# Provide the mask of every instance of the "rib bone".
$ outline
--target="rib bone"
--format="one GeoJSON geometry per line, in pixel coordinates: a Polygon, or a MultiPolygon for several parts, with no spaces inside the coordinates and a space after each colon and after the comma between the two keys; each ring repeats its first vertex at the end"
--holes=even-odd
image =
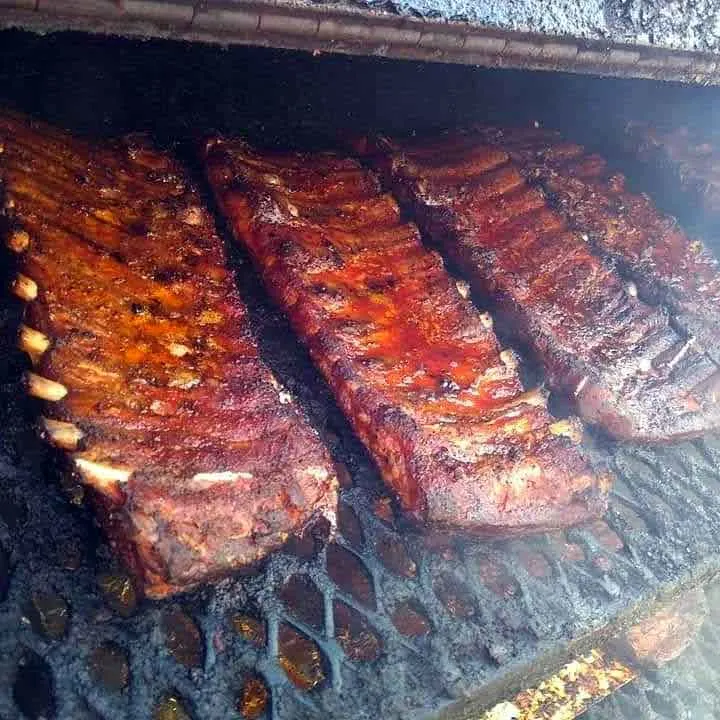
{"type": "Polygon", "coordinates": [[[479,316],[481,323],[485,328],[489,330],[493,328],[494,322],[492,316],[487,312],[482,312],[479,316]]]}
{"type": "Polygon", "coordinates": [[[26,302],[32,301],[36,299],[38,291],[38,287],[34,280],[22,274],[18,274],[13,281],[11,288],[13,293],[20,299],[26,302]]]}
{"type": "Polygon", "coordinates": [[[41,399],[54,402],[63,399],[67,394],[67,389],[64,385],[44,377],[28,371],[26,375],[27,390],[30,395],[41,399]]]}
{"type": "Polygon", "coordinates": [[[129,469],[116,467],[92,461],[79,457],[75,457],[74,462],[82,478],[87,484],[91,485],[102,492],[115,491],[119,483],[126,483],[132,475],[133,471],[129,469]]]}
{"type": "Polygon", "coordinates": [[[76,450],[84,437],[84,433],[74,424],[43,417],[41,419],[43,430],[50,442],[57,447],[67,450],[76,450]]]}
{"type": "Polygon", "coordinates": [[[30,240],[29,235],[25,230],[15,230],[8,235],[7,242],[8,247],[13,251],[17,253],[22,253],[28,248],[30,240]]]}
{"type": "Polygon", "coordinates": [[[575,418],[570,418],[566,419],[560,420],[548,426],[552,435],[568,437],[574,443],[579,444],[582,440],[583,431],[580,422],[575,418]]]}
{"type": "Polygon", "coordinates": [[[28,354],[35,363],[41,356],[47,351],[50,345],[50,339],[43,333],[23,324],[20,326],[18,344],[19,348],[28,354]]]}

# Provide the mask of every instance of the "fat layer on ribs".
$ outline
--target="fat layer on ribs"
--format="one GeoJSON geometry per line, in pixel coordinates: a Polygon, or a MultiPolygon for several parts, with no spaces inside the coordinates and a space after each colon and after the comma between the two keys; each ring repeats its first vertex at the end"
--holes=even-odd
{"type": "Polygon", "coordinates": [[[686,339],[694,339],[716,362],[720,361],[720,273],[717,260],[699,239],[690,238],[679,226],[675,219],[659,211],[647,195],[627,191],[625,177],[609,168],[606,161],[599,155],[586,153],[581,145],[566,142],[556,133],[539,129],[510,130],[489,128],[480,131],[487,140],[502,147],[516,163],[528,182],[541,187],[558,212],[562,214],[569,226],[580,233],[598,254],[613,262],[619,273],[635,283],[640,298],[654,305],[664,305],[669,310],[671,322],[686,339]]]}
{"type": "Polygon", "coordinates": [[[237,141],[216,138],[206,143],[204,158],[209,180],[238,240],[248,248],[272,297],[285,312],[333,390],[338,401],[409,517],[441,526],[464,529],[483,534],[510,534],[573,524],[604,511],[609,477],[591,470],[576,444],[582,431],[575,419],[554,422],[546,409],[546,397],[539,390],[524,392],[513,353],[500,350],[488,316],[477,312],[448,275],[439,256],[423,248],[416,226],[403,223],[395,199],[379,190],[376,177],[354,161],[329,154],[262,154],[237,141]]]}
{"type": "Polygon", "coordinates": [[[71,452],[74,468],[91,491],[103,528],[147,595],[160,598],[258,561],[319,515],[334,517],[338,486],[330,458],[317,435],[259,357],[246,312],[228,271],[221,241],[196,189],[176,162],[137,139],[115,144],[93,145],[34,121],[6,112],[0,114],[0,172],[8,246],[17,253],[20,272],[12,287],[28,303],[19,341],[36,365],[28,376],[28,392],[47,401],[41,429],[50,441],[71,452]]]}
{"type": "MultiPolygon", "coordinates": [[[[624,282],[610,264],[597,255],[575,224],[549,202],[545,189],[527,184],[530,168],[520,162],[518,143],[506,146],[504,133],[482,131],[397,142],[382,138],[361,148],[409,208],[431,240],[441,246],[480,294],[493,299],[505,328],[516,333],[543,362],[550,386],[574,399],[579,413],[589,422],[599,424],[618,438],[660,441],[696,435],[720,425],[716,391],[719,381],[717,367],[695,342],[678,334],[668,323],[667,313],[638,299],[635,286],[624,282]]],[[[602,201],[588,197],[588,213],[602,201]]]]}

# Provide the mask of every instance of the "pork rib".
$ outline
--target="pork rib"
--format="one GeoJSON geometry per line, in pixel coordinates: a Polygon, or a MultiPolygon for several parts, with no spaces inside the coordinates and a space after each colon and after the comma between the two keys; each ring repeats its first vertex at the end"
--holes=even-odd
{"type": "Polygon", "coordinates": [[[690,238],[678,225],[675,219],[660,212],[647,195],[627,191],[624,176],[610,170],[602,156],[585,153],[582,146],[565,142],[555,133],[538,130],[504,130],[488,129],[483,131],[484,136],[508,152],[529,182],[540,186],[571,227],[587,238],[597,253],[613,262],[620,273],[634,282],[641,298],[654,305],[661,304],[669,309],[673,325],[687,338],[694,338],[716,363],[720,361],[720,269],[714,256],[700,240],[690,238]]]}
{"type": "Polygon", "coordinates": [[[103,527],[148,596],[163,597],[259,560],[319,515],[333,516],[338,488],[331,461],[315,433],[260,359],[245,308],[226,269],[223,247],[212,220],[181,168],[170,158],[139,143],[95,146],[46,126],[7,112],[0,114],[0,170],[9,246],[18,253],[20,272],[13,288],[28,304],[19,342],[36,363],[27,380],[30,393],[48,401],[42,429],[49,440],[69,451],[76,471],[91,490],[103,527]]]}
{"type": "Polygon", "coordinates": [[[716,139],[701,136],[698,132],[683,126],[666,129],[652,127],[642,123],[630,122],[625,129],[623,149],[644,167],[644,173],[652,183],[653,189],[657,188],[674,207],[679,195],[686,207],[700,216],[701,225],[715,233],[720,227],[720,161],[716,139]]]}
{"type": "Polygon", "coordinates": [[[600,424],[617,437],[656,441],[695,435],[719,425],[720,413],[712,390],[718,383],[717,367],[701,352],[670,328],[665,313],[640,301],[609,266],[594,255],[589,244],[549,204],[543,191],[529,186],[501,142],[481,133],[442,136],[432,141],[415,140],[404,143],[382,139],[364,150],[417,218],[425,231],[467,275],[477,292],[493,298],[507,328],[514,330],[542,359],[549,385],[575,399],[579,413],[590,422],[600,424]]]}
{"type": "Polygon", "coordinates": [[[482,316],[462,296],[437,255],[424,249],[415,226],[401,223],[397,203],[378,189],[376,178],[354,161],[331,155],[276,155],[257,153],[240,141],[215,139],[207,143],[204,155],[209,180],[238,240],[248,248],[272,297],[285,312],[333,390],[338,401],[411,519],[483,534],[509,534],[573,524],[604,511],[609,476],[592,471],[574,443],[581,431],[575,419],[554,422],[546,410],[546,398],[538,391],[523,392],[512,353],[500,350],[488,316],[482,316]]]}

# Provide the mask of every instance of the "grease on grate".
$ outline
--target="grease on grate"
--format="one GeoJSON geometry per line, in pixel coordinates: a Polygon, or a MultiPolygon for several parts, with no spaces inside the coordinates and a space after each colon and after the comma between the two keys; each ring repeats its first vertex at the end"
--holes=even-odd
{"type": "Polygon", "coordinates": [[[269,690],[263,680],[258,677],[249,677],[244,682],[237,705],[237,709],[245,720],[257,720],[263,716],[268,708],[270,696],[269,690]]]}
{"type": "Polygon", "coordinates": [[[410,556],[404,543],[397,537],[387,534],[383,534],[376,540],[375,549],[379,558],[382,563],[388,570],[401,577],[410,578],[416,577],[417,573],[417,564],[410,556]]]}
{"type": "Polygon", "coordinates": [[[327,676],[325,660],[319,647],[309,638],[288,624],[281,623],[278,634],[279,663],[292,683],[298,688],[308,691],[323,683],[327,676]]]}
{"type": "Polygon", "coordinates": [[[343,591],[352,596],[359,602],[371,609],[376,607],[375,593],[371,576],[367,569],[356,555],[335,543],[331,543],[327,548],[327,568],[328,574],[334,583],[343,591]]]}
{"type": "Polygon", "coordinates": [[[135,612],[138,601],[137,594],[133,582],[129,575],[121,571],[114,572],[105,572],[100,574],[97,579],[98,585],[107,605],[121,616],[125,618],[129,617],[135,612]]]}
{"type": "Polygon", "coordinates": [[[262,648],[267,644],[267,638],[266,627],[264,621],[254,616],[242,613],[238,613],[232,616],[232,624],[235,630],[246,640],[258,648],[262,648]]]}
{"type": "Polygon", "coordinates": [[[383,646],[381,639],[366,619],[360,613],[341,601],[337,600],[333,603],[335,636],[347,657],[356,661],[373,661],[380,656],[383,646]]]}
{"type": "Polygon", "coordinates": [[[322,593],[307,575],[296,574],[291,576],[279,592],[279,597],[285,604],[291,614],[304,623],[318,631],[322,630],[324,622],[324,610],[322,593]]]}
{"type": "Polygon", "coordinates": [[[408,600],[399,604],[392,614],[392,622],[400,633],[405,636],[414,638],[425,636],[431,632],[432,626],[427,614],[418,602],[413,600],[408,600]]]}
{"type": "Polygon", "coordinates": [[[162,697],[156,706],[153,716],[153,720],[193,720],[183,699],[177,693],[169,693],[162,697]]]}
{"type": "Polygon", "coordinates": [[[130,672],[127,654],[123,648],[113,642],[105,642],[94,649],[90,655],[88,662],[89,671],[92,678],[110,691],[121,691],[127,687],[129,680],[130,672]]]}
{"type": "Polygon", "coordinates": [[[26,608],[23,619],[30,624],[36,633],[48,639],[61,640],[66,634],[70,611],[67,602],[59,595],[52,593],[34,593],[26,608]]]}
{"type": "Polygon", "coordinates": [[[165,637],[165,643],[168,650],[177,662],[188,668],[201,667],[204,659],[204,649],[202,635],[195,621],[182,609],[175,607],[163,612],[161,620],[161,624],[165,637]]]}

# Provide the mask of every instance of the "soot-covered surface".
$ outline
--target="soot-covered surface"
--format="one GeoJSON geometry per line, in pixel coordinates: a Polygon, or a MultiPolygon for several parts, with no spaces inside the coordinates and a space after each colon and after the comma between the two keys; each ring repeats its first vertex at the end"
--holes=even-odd
{"type": "MultiPolygon", "coordinates": [[[[717,51],[720,46],[720,7],[711,0],[673,0],[669,2],[662,0],[519,0],[515,2],[504,2],[500,0],[394,0],[389,6],[404,15],[455,20],[498,27],[504,30],[574,36],[587,39],[644,44],[692,51],[717,51]]],[[[372,9],[378,6],[387,7],[387,3],[370,0],[364,0],[360,3],[372,9]]]]}
{"type": "MultiPolygon", "coordinates": [[[[156,2],[152,0],[126,3],[115,0],[86,0],[80,2],[8,0],[0,17],[0,25],[28,27],[47,32],[71,28],[102,32],[147,36],[202,38],[214,42],[254,42],[260,45],[278,43],[278,33],[288,30],[288,36],[317,36],[316,41],[333,36],[333,29],[326,27],[318,34],[318,23],[329,17],[342,17],[381,26],[396,19],[401,26],[403,18],[423,21],[430,34],[441,31],[442,23],[457,23],[453,30],[485,30],[504,36],[533,35],[537,39],[558,37],[606,43],[623,43],[674,50],[712,52],[720,47],[720,10],[713,0],[522,0],[340,0],[287,0],[253,3],[223,0],[156,2]],[[258,11],[262,14],[268,10],[275,10],[275,20],[258,21],[258,11]],[[276,18],[287,13],[300,22],[286,24],[276,18]]],[[[453,44],[437,46],[440,53],[463,43],[460,35],[453,44]]],[[[406,41],[407,37],[395,35],[390,44],[406,41]]],[[[364,38],[368,46],[375,47],[371,33],[364,38]]],[[[574,58],[565,56],[564,62],[572,64],[574,58]]],[[[416,31],[423,27],[422,22],[415,25],[416,31]]],[[[410,38],[417,42],[419,38],[411,33],[410,38]]]]}
{"type": "MultiPolygon", "coordinates": [[[[277,719],[460,717],[519,688],[632,617],[646,612],[654,598],[703,582],[720,570],[720,440],[710,439],[663,449],[595,443],[594,454],[608,461],[619,477],[606,521],[565,533],[503,543],[408,534],[398,523],[375,470],[282,318],[270,308],[247,259],[234,251],[233,263],[268,362],[303,405],[350,476],[343,488],[339,535],[331,545],[309,538],[274,556],[258,574],[230,579],[174,601],[137,604],[82,505],[78,486],[61,491],[63,460],[40,443],[31,427],[38,408],[24,398],[17,382],[25,361],[9,347],[19,308],[5,297],[0,304],[4,343],[0,351],[0,424],[0,718],[34,717],[86,718],[180,718],[271,717],[277,719]]],[[[535,116],[550,120],[581,97],[589,114],[607,98],[633,95],[629,85],[536,84],[534,75],[476,73],[429,66],[338,59],[321,63],[305,56],[255,51],[225,53],[170,44],[94,43],[71,37],[43,40],[12,33],[0,47],[1,100],[79,132],[103,135],[148,128],[161,140],[186,137],[210,127],[247,133],[257,141],[325,142],[339,127],[399,131],[482,120],[523,122],[535,116]],[[428,92],[443,100],[428,106],[428,92]]],[[[712,103],[696,92],[698,117],[712,111],[712,103]]],[[[671,101],[658,89],[639,84],[637,92],[671,101]]]]}

